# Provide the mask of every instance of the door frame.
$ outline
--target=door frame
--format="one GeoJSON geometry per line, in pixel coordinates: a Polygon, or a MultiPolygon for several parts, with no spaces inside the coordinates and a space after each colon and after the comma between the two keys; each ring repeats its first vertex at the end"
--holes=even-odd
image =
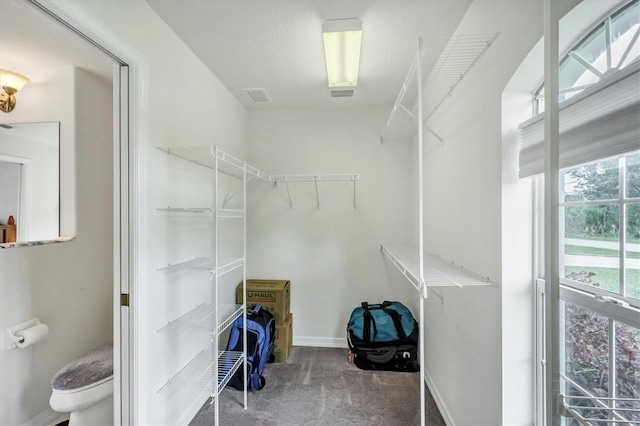
{"type": "Polygon", "coordinates": [[[113,323],[114,343],[114,425],[137,425],[137,383],[135,374],[137,362],[137,312],[136,308],[138,281],[137,258],[139,243],[138,198],[138,182],[139,166],[138,147],[148,133],[146,122],[146,88],[148,84],[148,68],[146,58],[121,40],[113,31],[89,16],[76,4],[51,0],[28,0],[32,3],[72,30],[111,57],[119,64],[114,66],[113,92],[114,96],[113,108],[114,126],[113,130],[114,176],[114,221],[113,226],[114,248],[113,323]]]}
{"type": "MultiPolygon", "coordinates": [[[[17,234],[21,240],[27,241],[29,237],[29,221],[25,219],[31,216],[31,200],[30,183],[32,168],[31,160],[28,159],[0,154],[0,161],[17,164],[20,166],[20,182],[18,208],[18,214],[16,218],[17,224],[17,234]]],[[[2,220],[6,220],[6,218],[2,218],[2,220]]]]}

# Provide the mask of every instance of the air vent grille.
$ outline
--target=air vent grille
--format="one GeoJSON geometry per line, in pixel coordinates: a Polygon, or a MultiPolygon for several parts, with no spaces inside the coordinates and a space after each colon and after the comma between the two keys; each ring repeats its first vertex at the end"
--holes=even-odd
{"type": "Polygon", "coordinates": [[[248,89],[243,89],[252,100],[256,103],[263,103],[270,102],[271,98],[266,89],[260,88],[250,88],[248,89]]]}
{"type": "Polygon", "coordinates": [[[335,90],[330,90],[330,93],[331,97],[350,97],[354,95],[354,90],[352,89],[333,89],[335,90]]]}

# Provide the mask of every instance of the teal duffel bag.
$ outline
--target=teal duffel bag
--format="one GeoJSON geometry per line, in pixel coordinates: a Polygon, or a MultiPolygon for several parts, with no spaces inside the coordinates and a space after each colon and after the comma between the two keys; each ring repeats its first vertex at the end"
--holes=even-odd
{"type": "Polygon", "coordinates": [[[370,347],[379,345],[384,346],[392,344],[418,343],[418,324],[407,307],[399,302],[384,301],[380,304],[370,304],[366,302],[362,302],[361,306],[354,309],[349,320],[347,329],[350,347],[365,345],[370,347]]]}

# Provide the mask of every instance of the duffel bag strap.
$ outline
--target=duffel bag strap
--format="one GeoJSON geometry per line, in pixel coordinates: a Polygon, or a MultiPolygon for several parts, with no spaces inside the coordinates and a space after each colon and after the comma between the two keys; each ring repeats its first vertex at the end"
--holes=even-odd
{"type": "Polygon", "coordinates": [[[386,308],[382,310],[392,318],[398,337],[401,340],[406,338],[407,337],[403,328],[400,315],[396,310],[392,309],[386,309],[386,308]]]}
{"type": "Polygon", "coordinates": [[[371,330],[371,326],[373,326],[374,333],[373,338],[377,335],[377,328],[375,320],[369,311],[366,308],[363,314],[363,340],[366,342],[372,342],[371,330]]]}

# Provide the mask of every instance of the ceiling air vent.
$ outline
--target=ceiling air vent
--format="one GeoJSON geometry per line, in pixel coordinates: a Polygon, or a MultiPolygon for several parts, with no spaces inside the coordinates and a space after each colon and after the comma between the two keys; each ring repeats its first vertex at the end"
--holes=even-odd
{"type": "Polygon", "coordinates": [[[266,103],[271,101],[270,96],[266,90],[262,88],[250,88],[248,89],[243,89],[252,100],[256,103],[266,103]]]}
{"type": "Polygon", "coordinates": [[[354,95],[354,89],[331,89],[330,92],[330,96],[333,97],[350,97],[354,95]]]}

